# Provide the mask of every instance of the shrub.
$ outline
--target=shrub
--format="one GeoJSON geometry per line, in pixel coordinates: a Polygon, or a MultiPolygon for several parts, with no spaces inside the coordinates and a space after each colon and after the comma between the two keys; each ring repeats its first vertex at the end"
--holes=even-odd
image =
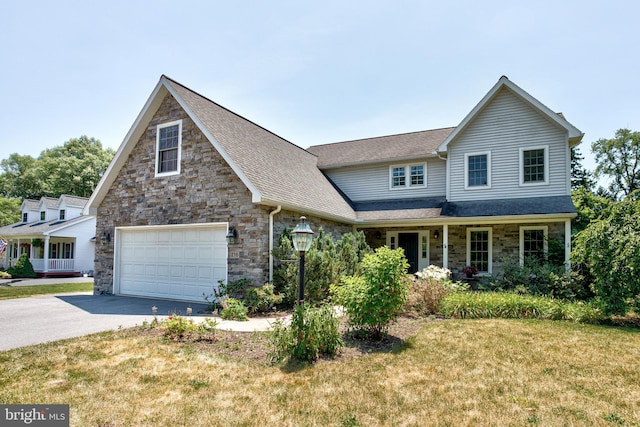
{"type": "Polygon", "coordinates": [[[640,215],[640,191],[629,196],[623,201],[615,203],[609,207],[604,215],[604,219],[590,223],[584,230],[577,234],[571,261],[587,275],[592,277],[592,289],[603,310],[608,314],[625,315],[634,305],[638,305],[640,290],[640,223],[637,219],[640,215]]]}
{"type": "Polygon", "coordinates": [[[432,265],[416,273],[416,278],[411,283],[409,288],[405,310],[420,315],[427,315],[439,313],[439,303],[455,288],[450,279],[451,274],[450,270],[432,265]]]}
{"type": "Polygon", "coordinates": [[[584,323],[598,323],[603,320],[602,312],[595,305],[581,302],[567,302],[551,298],[539,297],[508,292],[467,292],[463,293],[451,293],[442,301],[441,308],[443,315],[459,318],[506,318],[529,319],[567,320],[584,323]]]}
{"type": "MultiPolygon", "coordinates": [[[[174,313],[167,319],[159,323],[159,327],[164,331],[164,336],[169,339],[176,340],[181,340],[189,336],[192,336],[199,340],[205,339],[214,340],[217,323],[216,321],[208,318],[201,323],[196,324],[191,320],[174,313]]],[[[157,320],[153,322],[157,324],[157,320]]]]}
{"type": "Polygon", "coordinates": [[[33,267],[31,263],[27,254],[23,252],[12,268],[11,266],[7,271],[13,278],[32,278],[36,277],[33,267]]]}
{"type": "Polygon", "coordinates": [[[364,332],[374,339],[379,339],[387,331],[389,323],[398,316],[406,299],[410,279],[407,275],[408,263],[401,248],[393,250],[385,246],[375,250],[375,254],[366,254],[360,264],[360,275],[343,277],[341,286],[333,286],[333,292],[338,303],[344,306],[348,317],[349,325],[359,331],[364,332]]]}
{"type": "Polygon", "coordinates": [[[291,321],[288,327],[281,319],[275,322],[270,333],[270,347],[269,358],[272,363],[280,362],[290,359],[311,362],[315,360],[320,356],[335,356],[343,345],[339,330],[339,319],[334,316],[332,307],[326,304],[316,308],[304,303],[295,306],[291,321]]]}
{"type": "Polygon", "coordinates": [[[223,319],[228,320],[234,320],[247,321],[249,317],[247,316],[248,310],[242,301],[231,297],[224,298],[222,301],[223,308],[220,315],[223,319]]]}
{"type": "MultiPolygon", "coordinates": [[[[305,301],[314,304],[322,303],[329,295],[331,285],[339,283],[341,275],[353,274],[363,256],[371,251],[362,232],[344,234],[337,242],[321,228],[317,233],[309,250],[305,255],[305,301]]],[[[274,249],[273,255],[279,261],[274,271],[274,283],[275,291],[283,294],[283,303],[292,306],[298,298],[298,282],[299,254],[293,250],[291,239],[291,230],[285,229],[279,238],[278,247],[274,249]]]]}
{"type": "Polygon", "coordinates": [[[589,289],[585,287],[575,272],[567,273],[564,265],[555,265],[543,259],[529,258],[521,265],[518,258],[508,258],[503,261],[503,273],[501,277],[494,277],[488,289],[493,290],[513,291],[542,296],[550,296],[556,298],[571,300],[588,300],[592,295],[589,289]]]}
{"type": "Polygon", "coordinates": [[[273,309],[275,306],[283,301],[283,295],[275,293],[273,284],[268,283],[260,287],[250,287],[246,289],[243,301],[250,312],[254,313],[258,312],[261,313],[265,313],[273,309]]]}
{"type": "Polygon", "coordinates": [[[281,303],[283,298],[281,294],[275,294],[273,285],[268,283],[260,287],[254,287],[250,279],[240,279],[226,284],[220,280],[217,287],[213,289],[213,293],[209,295],[204,295],[205,300],[209,303],[209,307],[213,311],[217,309],[222,312],[226,305],[225,300],[230,297],[242,302],[250,313],[264,313],[274,308],[274,306],[281,303]]]}

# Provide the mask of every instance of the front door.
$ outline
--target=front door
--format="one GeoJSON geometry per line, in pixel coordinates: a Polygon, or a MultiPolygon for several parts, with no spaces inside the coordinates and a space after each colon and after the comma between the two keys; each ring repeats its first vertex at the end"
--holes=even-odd
{"type": "Polygon", "coordinates": [[[418,233],[398,233],[398,246],[404,249],[405,255],[409,263],[409,270],[408,272],[412,274],[418,271],[418,233]]]}

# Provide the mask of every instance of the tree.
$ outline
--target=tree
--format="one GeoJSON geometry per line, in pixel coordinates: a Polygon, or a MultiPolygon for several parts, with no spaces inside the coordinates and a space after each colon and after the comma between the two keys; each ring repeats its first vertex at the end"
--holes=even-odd
{"type": "Polygon", "coordinates": [[[606,139],[602,138],[597,141],[592,143],[592,150],[595,155],[597,166],[595,170],[596,177],[609,176],[613,180],[608,188],[613,198],[626,197],[634,191],[640,188],[640,132],[630,130],[625,128],[616,131],[614,139],[606,139]]]}
{"type": "Polygon", "coordinates": [[[640,192],[636,192],[622,201],[611,204],[602,214],[603,219],[591,222],[583,231],[577,234],[572,255],[572,262],[576,269],[587,275],[592,284],[592,290],[601,304],[606,314],[619,314],[623,315],[631,308],[640,309],[640,224],[638,220],[640,213],[640,192]]]}
{"type": "Polygon", "coordinates": [[[43,151],[38,160],[43,174],[42,178],[48,177],[48,196],[57,197],[63,194],[68,194],[83,197],[89,197],[95,188],[115,153],[111,148],[103,149],[100,141],[86,136],[82,136],[65,142],[63,146],[59,146],[43,151]]]}
{"type": "Polygon", "coordinates": [[[16,223],[20,221],[20,214],[21,200],[14,198],[8,198],[0,197],[0,227],[3,226],[16,223]]]}
{"type": "Polygon", "coordinates": [[[115,153],[111,148],[103,149],[102,145],[99,140],[85,136],[73,138],[63,144],[43,151],[37,159],[30,156],[22,156],[16,153],[10,155],[9,158],[0,162],[0,167],[3,171],[0,175],[0,196],[9,197],[38,199],[43,196],[58,197],[63,194],[85,197],[89,197],[107,168],[115,153]]]}
{"type": "Polygon", "coordinates": [[[571,190],[584,189],[588,191],[593,191],[596,183],[590,172],[583,167],[582,162],[584,157],[576,146],[571,149],[571,190]]]}
{"type": "Polygon", "coordinates": [[[40,172],[38,171],[37,160],[29,155],[23,156],[13,152],[8,159],[3,159],[0,163],[0,168],[3,172],[0,176],[0,195],[4,197],[24,199],[29,198],[38,198],[44,195],[43,190],[43,184],[40,180],[40,172]]]}

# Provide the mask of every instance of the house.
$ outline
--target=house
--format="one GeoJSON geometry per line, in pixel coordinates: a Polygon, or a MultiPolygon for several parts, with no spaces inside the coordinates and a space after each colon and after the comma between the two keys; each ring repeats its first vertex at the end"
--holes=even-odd
{"type": "Polygon", "coordinates": [[[248,278],[258,283],[272,279],[271,248],[284,228],[293,228],[303,214],[314,229],[321,228],[335,235],[361,229],[372,246],[403,247],[413,272],[430,264],[443,265],[458,275],[466,265],[474,264],[485,274],[500,272],[504,258],[535,256],[545,251],[549,239],[562,240],[567,264],[570,247],[570,221],[577,214],[570,198],[570,148],[580,143],[583,135],[578,129],[503,76],[456,127],[314,146],[305,150],[163,75],[136,119],[83,212],[97,215],[97,235],[114,236],[102,245],[96,245],[95,292],[194,300],[202,300],[217,282],[248,278]]]}
{"type": "Polygon", "coordinates": [[[21,222],[0,227],[0,238],[6,242],[7,246],[0,262],[4,268],[12,267],[23,252],[27,254],[37,275],[43,276],[63,275],[67,276],[93,273],[95,244],[95,217],[81,214],[88,199],[74,196],[63,195],[58,198],[44,197],[39,200],[25,199],[21,206],[21,222]]]}

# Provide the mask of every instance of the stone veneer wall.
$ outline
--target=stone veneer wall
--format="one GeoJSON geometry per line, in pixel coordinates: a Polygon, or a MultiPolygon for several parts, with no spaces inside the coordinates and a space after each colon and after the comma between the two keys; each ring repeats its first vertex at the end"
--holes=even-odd
{"type": "MultiPolygon", "coordinates": [[[[132,151],[97,211],[97,236],[108,231],[113,237],[115,226],[131,226],[226,222],[237,229],[238,243],[229,247],[228,274],[230,281],[242,278],[250,278],[261,283],[268,272],[268,221],[270,208],[252,203],[250,192],[171,95],[167,95],[143,134],[132,151]],[[182,119],[181,173],[177,175],[155,178],[156,126],[161,123],[182,119]]],[[[96,245],[94,293],[113,293],[114,239],[106,246],[96,245]]]]}

